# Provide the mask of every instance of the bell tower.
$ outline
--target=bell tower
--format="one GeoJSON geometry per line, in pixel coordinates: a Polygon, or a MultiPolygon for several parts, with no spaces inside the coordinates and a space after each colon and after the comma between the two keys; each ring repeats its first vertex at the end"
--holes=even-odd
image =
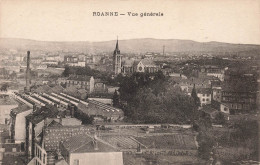
{"type": "Polygon", "coordinates": [[[121,56],[118,44],[118,39],[117,37],[116,47],[113,54],[113,67],[115,75],[119,74],[120,72],[121,74],[122,68],[122,54],[121,56]]]}

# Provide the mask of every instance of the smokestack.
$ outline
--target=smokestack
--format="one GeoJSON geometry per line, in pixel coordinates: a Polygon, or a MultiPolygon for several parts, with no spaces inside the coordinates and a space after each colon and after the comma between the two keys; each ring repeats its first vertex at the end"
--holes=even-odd
{"type": "Polygon", "coordinates": [[[99,150],[97,142],[97,138],[96,133],[93,138],[94,151],[95,150],[99,150]]]}
{"type": "Polygon", "coordinates": [[[70,114],[72,118],[74,118],[75,112],[75,108],[76,108],[73,104],[70,110],[70,114]]]}
{"type": "Polygon", "coordinates": [[[26,91],[29,91],[30,89],[30,85],[31,81],[30,76],[30,51],[27,51],[27,61],[26,76],[26,91]]]}

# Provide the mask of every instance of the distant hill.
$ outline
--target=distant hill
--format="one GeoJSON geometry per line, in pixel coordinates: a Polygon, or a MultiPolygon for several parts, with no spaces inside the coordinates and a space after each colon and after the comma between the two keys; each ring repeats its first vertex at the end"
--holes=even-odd
{"type": "MultiPolygon", "coordinates": [[[[239,52],[243,51],[248,52],[260,52],[260,45],[240,44],[235,44],[216,42],[205,42],[205,43],[188,40],[166,39],[159,39],[146,38],[140,39],[119,40],[119,47],[122,54],[127,53],[134,53],[157,52],[162,52],[163,46],[164,44],[165,48],[165,52],[219,52],[239,52]]],[[[28,50],[35,51],[40,51],[40,50],[49,52],[60,51],[75,51],[82,52],[91,53],[112,52],[115,47],[116,41],[92,42],[85,41],[79,42],[60,42],[42,41],[38,41],[25,39],[0,38],[0,50],[7,49],[15,49],[19,51],[24,51],[28,50]]]]}

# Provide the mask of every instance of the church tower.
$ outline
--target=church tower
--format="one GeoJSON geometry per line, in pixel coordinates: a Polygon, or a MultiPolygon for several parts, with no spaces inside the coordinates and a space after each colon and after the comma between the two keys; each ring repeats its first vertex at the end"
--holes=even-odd
{"type": "Polygon", "coordinates": [[[122,54],[121,56],[118,44],[118,39],[117,37],[116,47],[113,54],[113,67],[115,75],[119,74],[120,72],[121,74],[122,68],[122,54]]]}

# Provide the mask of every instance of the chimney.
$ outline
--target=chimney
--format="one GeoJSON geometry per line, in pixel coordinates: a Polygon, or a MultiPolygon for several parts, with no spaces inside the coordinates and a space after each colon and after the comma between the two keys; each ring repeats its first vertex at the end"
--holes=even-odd
{"type": "Polygon", "coordinates": [[[97,137],[95,132],[93,139],[94,150],[97,151],[98,150],[97,137]]]}
{"type": "Polygon", "coordinates": [[[75,108],[76,108],[73,104],[70,110],[70,114],[72,118],[75,116],[75,108]]]}
{"type": "Polygon", "coordinates": [[[27,61],[26,76],[26,90],[27,92],[30,91],[30,86],[31,82],[30,75],[30,51],[27,51],[27,61]]]}

